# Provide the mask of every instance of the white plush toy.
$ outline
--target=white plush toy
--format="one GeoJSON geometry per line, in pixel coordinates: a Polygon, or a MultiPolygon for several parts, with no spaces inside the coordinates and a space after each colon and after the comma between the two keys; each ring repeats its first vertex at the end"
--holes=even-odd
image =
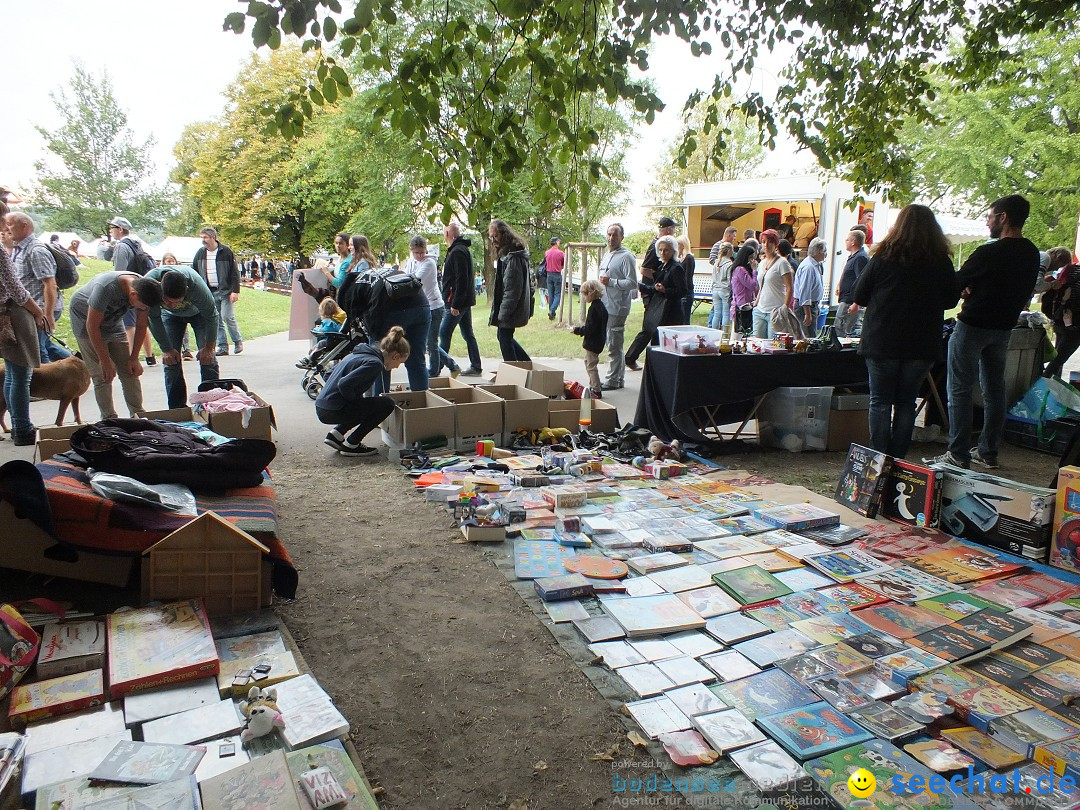
{"type": "Polygon", "coordinates": [[[276,703],[276,689],[263,690],[256,686],[252,686],[248,694],[247,700],[242,703],[241,708],[243,714],[247,720],[241,735],[241,741],[246,744],[252,740],[270,734],[276,728],[282,730],[285,726],[285,722],[276,703]]]}

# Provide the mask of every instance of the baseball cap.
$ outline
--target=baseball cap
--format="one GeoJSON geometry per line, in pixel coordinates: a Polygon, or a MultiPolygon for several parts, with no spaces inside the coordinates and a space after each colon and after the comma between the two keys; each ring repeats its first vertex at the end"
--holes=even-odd
{"type": "Polygon", "coordinates": [[[560,241],[558,237],[552,237],[550,241],[550,245],[556,245],[560,241]]]}
{"type": "Polygon", "coordinates": [[[676,227],[676,222],[672,218],[668,217],[664,217],[659,220],[658,227],[676,227]]]}
{"type": "Polygon", "coordinates": [[[132,227],[130,222],[125,218],[120,216],[116,216],[109,221],[109,226],[114,227],[118,227],[122,229],[130,231],[132,227]]]}

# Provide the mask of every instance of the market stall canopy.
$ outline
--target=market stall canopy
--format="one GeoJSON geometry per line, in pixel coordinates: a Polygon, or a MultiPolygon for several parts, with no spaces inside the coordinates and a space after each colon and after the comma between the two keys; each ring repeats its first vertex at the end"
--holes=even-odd
{"type": "Polygon", "coordinates": [[[156,261],[161,262],[164,253],[172,253],[180,264],[190,264],[196,253],[202,246],[201,238],[195,237],[167,236],[157,245],[144,244],[147,251],[156,261]]]}
{"type": "Polygon", "coordinates": [[[939,214],[935,214],[936,219],[950,242],[955,244],[978,241],[988,241],[989,233],[985,222],[980,219],[969,219],[939,214]]]}

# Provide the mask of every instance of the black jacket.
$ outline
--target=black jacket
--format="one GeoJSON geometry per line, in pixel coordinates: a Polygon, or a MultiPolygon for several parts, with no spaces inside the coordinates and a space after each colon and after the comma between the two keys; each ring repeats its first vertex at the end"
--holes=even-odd
{"type": "Polygon", "coordinates": [[[497,260],[496,271],[489,324],[500,328],[514,328],[526,326],[532,314],[533,291],[531,281],[531,271],[528,254],[523,250],[509,252],[497,260]]]}
{"type": "Polygon", "coordinates": [[[219,242],[218,244],[216,265],[218,274],[218,283],[216,287],[209,284],[206,271],[206,248],[202,247],[196,253],[191,265],[208,284],[212,290],[218,290],[239,293],[240,289],[240,274],[235,256],[229,247],[219,242]]]}
{"type": "Polygon", "coordinates": [[[360,344],[335,367],[315,402],[316,408],[331,412],[336,412],[347,408],[360,400],[385,370],[383,353],[376,345],[360,344]]]}
{"type": "MultiPolygon", "coordinates": [[[[682,300],[687,294],[687,285],[684,267],[673,258],[669,263],[660,267],[656,272],[653,281],[639,282],[639,288],[644,297],[657,295],[655,288],[656,283],[663,283],[664,289],[662,296],[664,309],[659,321],[659,325],[677,325],[685,323],[682,300]]],[[[651,301],[649,306],[655,306],[651,301]]]]}
{"type": "Polygon", "coordinates": [[[846,262],[840,278],[838,294],[838,303],[845,303],[849,304],[853,302],[853,292],[856,284],[869,260],[868,252],[863,248],[855,253],[850,255],[846,262]]]}
{"type": "Polygon", "coordinates": [[[476,304],[475,286],[475,274],[472,257],[469,248],[472,241],[464,237],[457,237],[448,249],[443,270],[442,287],[442,297],[448,308],[463,310],[476,304]]]}
{"type": "Polygon", "coordinates": [[[608,315],[607,310],[603,303],[602,299],[597,299],[590,304],[584,325],[573,329],[573,334],[584,337],[582,345],[585,350],[599,354],[603,349],[606,342],[608,315]]]}
{"type": "Polygon", "coordinates": [[[1030,301],[1040,270],[1038,248],[1028,239],[1022,237],[999,239],[976,248],[962,266],[957,276],[958,290],[970,289],[970,294],[964,301],[957,319],[970,326],[987,329],[1008,330],[1015,326],[1020,313],[1030,301]]]}

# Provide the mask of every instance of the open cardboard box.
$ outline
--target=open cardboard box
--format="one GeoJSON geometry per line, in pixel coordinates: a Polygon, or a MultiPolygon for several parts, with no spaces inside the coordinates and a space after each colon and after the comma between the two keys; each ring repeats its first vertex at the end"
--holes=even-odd
{"type": "Polygon", "coordinates": [[[190,422],[195,420],[192,410],[189,406],[183,406],[176,408],[148,411],[144,414],[146,419],[167,421],[174,422],[190,422]]]}
{"type": "Polygon", "coordinates": [[[518,429],[537,430],[548,426],[548,400],[544,395],[519,385],[486,384],[477,386],[501,398],[503,403],[503,416],[504,428],[501,444],[508,446],[518,429]]]}
{"type": "Polygon", "coordinates": [[[472,387],[454,378],[453,377],[429,377],[429,390],[434,390],[441,395],[444,390],[449,389],[464,389],[472,387]]]}
{"type": "Polygon", "coordinates": [[[444,436],[449,442],[454,439],[455,425],[455,406],[430,390],[419,392],[392,392],[387,394],[395,403],[395,409],[387,419],[382,423],[382,427],[393,442],[399,445],[409,446],[415,442],[444,436]]]}
{"type": "Polygon", "coordinates": [[[57,454],[65,452],[71,449],[70,438],[77,430],[85,426],[84,424],[58,426],[38,428],[38,438],[35,450],[38,461],[45,461],[57,454]]]}
{"type": "Polygon", "coordinates": [[[208,413],[203,415],[210,429],[222,436],[230,438],[247,438],[272,440],[272,429],[276,429],[276,421],[272,407],[254,392],[247,392],[257,403],[257,407],[251,409],[249,419],[245,425],[245,414],[238,412],[208,413]]]}
{"type": "Polygon", "coordinates": [[[474,449],[478,441],[490,440],[500,444],[503,436],[503,403],[499,396],[487,390],[470,386],[464,386],[460,388],[448,388],[440,389],[439,396],[454,404],[455,419],[454,446],[457,450],[474,449]]]}
{"type": "MultiPolygon", "coordinates": [[[[565,428],[575,433],[579,431],[581,427],[579,423],[581,400],[548,400],[548,423],[549,427],[556,427],[565,428]]],[[[602,400],[592,399],[592,420],[589,429],[593,432],[609,433],[618,429],[619,421],[616,407],[602,400]]]]}
{"type": "Polygon", "coordinates": [[[542,394],[548,397],[561,397],[564,393],[563,384],[564,380],[562,371],[534,362],[520,362],[502,361],[498,369],[494,382],[498,384],[519,385],[542,394]]]}

